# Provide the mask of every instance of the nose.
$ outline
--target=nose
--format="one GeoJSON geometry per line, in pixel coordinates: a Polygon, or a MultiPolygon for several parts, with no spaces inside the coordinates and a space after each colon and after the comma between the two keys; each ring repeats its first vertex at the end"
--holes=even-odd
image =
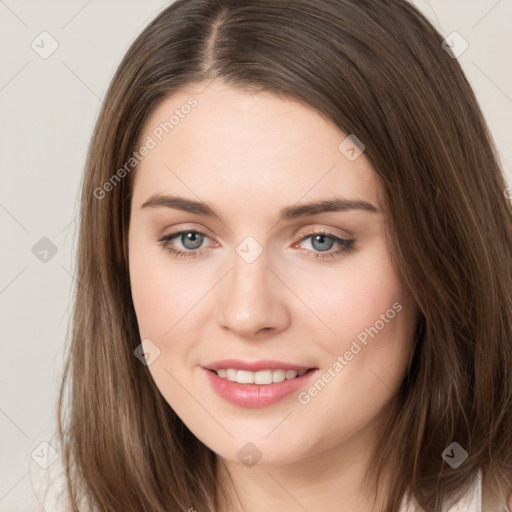
{"type": "Polygon", "coordinates": [[[290,310],[287,303],[288,298],[286,287],[278,277],[275,271],[269,267],[265,251],[254,261],[250,264],[236,253],[233,259],[233,267],[221,284],[217,291],[218,317],[219,324],[223,329],[228,330],[240,337],[249,338],[260,338],[279,332],[287,327],[290,321],[290,310]]]}

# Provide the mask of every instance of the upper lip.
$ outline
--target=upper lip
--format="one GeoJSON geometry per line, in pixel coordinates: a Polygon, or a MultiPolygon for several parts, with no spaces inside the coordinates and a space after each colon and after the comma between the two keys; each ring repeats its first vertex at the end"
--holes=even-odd
{"type": "Polygon", "coordinates": [[[224,360],[217,361],[204,365],[203,367],[209,370],[230,369],[252,371],[254,372],[264,370],[275,370],[279,369],[288,370],[295,370],[299,371],[312,369],[313,367],[273,360],[244,361],[233,359],[226,359],[224,360]]]}

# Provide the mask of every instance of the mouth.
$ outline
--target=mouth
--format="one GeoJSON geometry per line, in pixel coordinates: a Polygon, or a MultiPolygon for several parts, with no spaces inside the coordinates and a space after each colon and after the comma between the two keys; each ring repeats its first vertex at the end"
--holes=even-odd
{"type": "Polygon", "coordinates": [[[311,370],[318,370],[318,368],[281,361],[269,360],[269,359],[254,361],[243,361],[239,359],[225,359],[207,364],[203,368],[215,373],[219,378],[242,384],[270,384],[295,379],[301,377],[311,370]]]}
{"type": "Polygon", "coordinates": [[[203,367],[211,372],[213,372],[220,378],[225,380],[242,384],[268,385],[273,383],[277,383],[302,377],[305,374],[318,368],[281,361],[271,360],[246,361],[231,359],[227,359],[208,364],[203,367]]]}
{"type": "Polygon", "coordinates": [[[277,369],[268,369],[256,371],[244,370],[239,370],[232,368],[222,368],[217,370],[211,369],[207,369],[223,379],[241,384],[269,385],[275,383],[284,382],[282,381],[297,379],[310,372],[316,370],[316,368],[303,369],[298,371],[292,369],[286,370],[281,368],[277,369]]]}
{"type": "Polygon", "coordinates": [[[212,389],[223,399],[233,405],[244,408],[259,408],[272,405],[299,391],[310,383],[318,369],[311,367],[276,362],[262,361],[255,363],[243,363],[232,360],[228,362],[223,361],[202,368],[212,389]],[[249,367],[255,370],[247,369],[249,367]]]}

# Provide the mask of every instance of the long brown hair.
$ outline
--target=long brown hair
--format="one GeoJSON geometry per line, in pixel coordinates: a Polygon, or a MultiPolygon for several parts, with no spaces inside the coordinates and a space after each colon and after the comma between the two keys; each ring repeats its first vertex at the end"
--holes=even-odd
{"type": "Polygon", "coordinates": [[[376,486],[383,469],[391,466],[393,475],[386,512],[396,512],[407,490],[428,511],[439,512],[442,504],[466,491],[480,469],[489,481],[504,482],[512,475],[512,214],[497,154],[476,99],[458,62],[442,48],[443,37],[406,0],[177,0],[157,16],[132,44],[118,68],[107,93],[91,141],[83,181],[72,334],[59,403],[59,432],[72,510],[159,511],[216,510],[216,491],[223,488],[215,475],[215,454],[193,435],[165,401],[145,368],[133,354],[141,342],[131,297],[127,255],[127,239],[133,178],[137,165],[126,166],[137,147],[146,120],[163,99],[189,84],[218,79],[236,88],[268,91],[309,105],[345,134],[354,134],[366,145],[365,153],[381,183],[388,216],[388,245],[395,268],[420,309],[411,364],[401,384],[368,472],[376,486]],[[440,455],[455,440],[469,455],[457,469],[451,468],[440,455]]]}

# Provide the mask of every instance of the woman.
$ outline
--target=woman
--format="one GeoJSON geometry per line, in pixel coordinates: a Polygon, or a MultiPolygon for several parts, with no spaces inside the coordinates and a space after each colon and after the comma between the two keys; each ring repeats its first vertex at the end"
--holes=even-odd
{"type": "Polygon", "coordinates": [[[461,510],[506,510],[512,483],[512,215],[505,182],[476,99],[456,59],[443,49],[443,39],[423,16],[405,1],[305,0],[178,0],[161,13],[140,35],[122,60],[105,99],[90,146],[83,187],[76,298],[72,339],[60,402],[62,443],[71,509],[178,511],[334,510],[338,511],[461,510]]]}

